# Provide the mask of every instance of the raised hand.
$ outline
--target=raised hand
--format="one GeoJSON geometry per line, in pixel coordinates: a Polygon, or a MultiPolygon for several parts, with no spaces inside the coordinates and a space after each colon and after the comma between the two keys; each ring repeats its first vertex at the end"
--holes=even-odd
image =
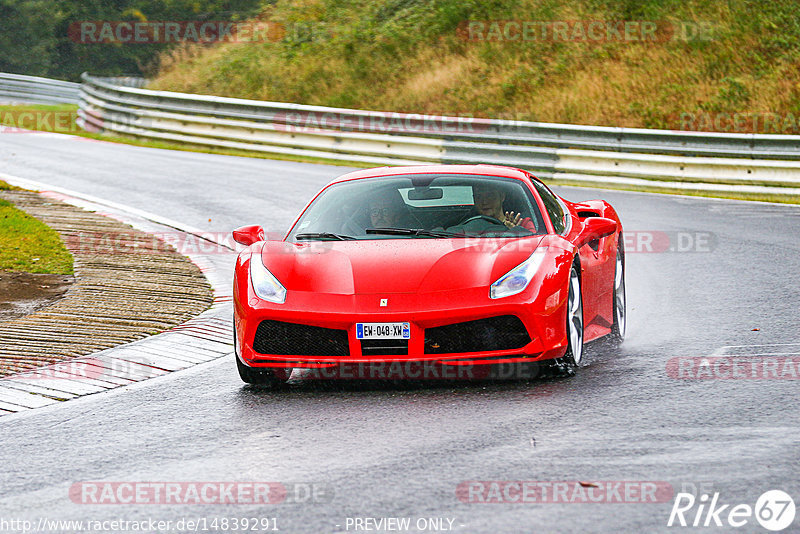
{"type": "Polygon", "coordinates": [[[522,217],[519,213],[515,214],[512,210],[511,212],[505,212],[505,218],[504,223],[508,228],[512,228],[517,226],[520,224],[522,217]]]}

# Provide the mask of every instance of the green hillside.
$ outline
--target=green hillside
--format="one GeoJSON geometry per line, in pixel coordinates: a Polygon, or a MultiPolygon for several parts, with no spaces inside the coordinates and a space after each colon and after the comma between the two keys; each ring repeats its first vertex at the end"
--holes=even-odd
{"type": "Polygon", "coordinates": [[[260,20],[270,25],[267,39],[246,42],[181,46],[161,55],[159,73],[150,86],[157,89],[355,108],[618,126],[800,134],[800,3],[788,1],[736,0],[517,0],[370,0],[279,0],[265,7],[260,20]]]}

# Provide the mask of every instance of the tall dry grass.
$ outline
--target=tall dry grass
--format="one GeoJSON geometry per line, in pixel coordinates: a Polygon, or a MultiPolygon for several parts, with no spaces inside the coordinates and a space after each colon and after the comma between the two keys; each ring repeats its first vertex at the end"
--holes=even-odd
{"type": "MultiPolygon", "coordinates": [[[[158,89],[322,105],[441,114],[465,114],[553,122],[653,128],[679,128],[685,115],[716,117],[774,114],[790,125],[793,117],[800,122],[800,4],[788,1],[634,0],[496,0],[489,2],[463,0],[299,1],[278,0],[262,17],[294,29],[278,42],[222,44],[209,47],[186,46],[163,55],[152,87],[158,89]],[[574,21],[615,21],[624,20],[706,24],[710,31],[703,39],[656,42],[576,42],[530,41],[470,42],[459,37],[459,25],[468,20],[574,21]],[[302,28],[314,29],[303,35],[302,28]]],[[[800,133],[799,125],[794,130],[768,133],[800,133]]],[[[710,129],[726,129],[712,122],[710,129]]]]}

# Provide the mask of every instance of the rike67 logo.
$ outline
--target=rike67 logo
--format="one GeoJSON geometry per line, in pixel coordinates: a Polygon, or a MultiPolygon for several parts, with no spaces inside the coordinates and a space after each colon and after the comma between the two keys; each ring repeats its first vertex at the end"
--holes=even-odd
{"type": "Polygon", "coordinates": [[[753,518],[765,529],[776,532],[786,529],[794,522],[796,510],[794,501],[786,492],[779,490],[771,490],[762,494],[757,500],[754,507],[744,503],[737,504],[723,503],[720,499],[720,494],[716,491],[710,499],[708,494],[703,494],[697,499],[694,494],[681,492],[677,494],[667,523],[669,527],[675,526],[688,527],[720,527],[724,526],[738,528],[751,523],[753,518]]]}

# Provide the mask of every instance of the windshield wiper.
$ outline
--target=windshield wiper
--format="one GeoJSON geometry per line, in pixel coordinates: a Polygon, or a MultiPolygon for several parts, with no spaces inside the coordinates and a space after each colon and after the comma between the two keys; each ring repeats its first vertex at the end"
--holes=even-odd
{"type": "Polygon", "coordinates": [[[366,229],[366,234],[398,235],[407,235],[433,237],[438,237],[442,238],[451,237],[470,237],[466,234],[453,232],[421,229],[399,228],[387,227],[389,228],[370,228],[366,229]]]}
{"type": "Polygon", "coordinates": [[[318,233],[307,233],[297,234],[294,238],[298,240],[317,239],[349,240],[357,239],[351,236],[337,234],[333,233],[325,232],[320,232],[318,233]]]}

